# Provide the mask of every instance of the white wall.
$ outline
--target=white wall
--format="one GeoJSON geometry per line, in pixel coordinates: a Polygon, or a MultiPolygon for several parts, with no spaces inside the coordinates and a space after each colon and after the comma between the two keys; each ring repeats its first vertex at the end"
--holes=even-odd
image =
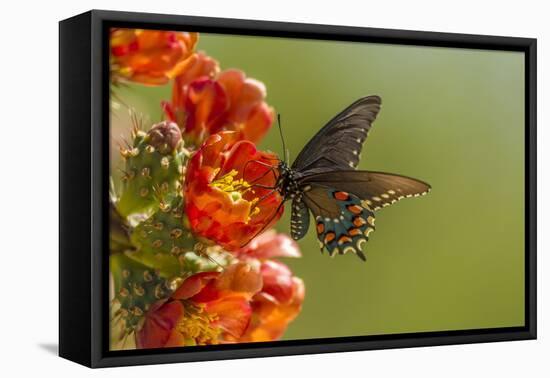
{"type": "Polygon", "coordinates": [[[542,375],[549,373],[548,352],[550,330],[545,321],[549,306],[542,296],[548,293],[549,280],[546,253],[548,249],[547,229],[550,225],[541,215],[549,211],[548,191],[549,177],[544,170],[550,161],[550,149],[543,150],[550,142],[549,132],[545,125],[548,121],[549,85],[548,71],[550,42],[549,13],[542,1],[500,1],[490,2],[465,0],[447,1],[406,0],[396,1],[331,1],[324,5],[319,1],[276,0],[248,2],[240,0],[118,1],[72,1],[62,5],[49,1],[31,1],[16,0],[2,2],[0,77],[1,110],[0,115],[0,199],[1,238],[0,251],[0,374],[8,378],[26,373],[68,376],[110,376],[125,374],[135,377],[170,376],[199,377],[203,376],[248,377],[336,376],[346,374],[376,377],[387,376],[441,377],[542,375]],[[533,341],[332,354],[127,368],[91,371],[54,356],[57,340],[57,263],[58,183],[57,152],[58,148],[57,117],[57,21],[91,8],[318,23],[405,29],[534,37],[539,39],[539,311],[539,341],[533,341]]]}

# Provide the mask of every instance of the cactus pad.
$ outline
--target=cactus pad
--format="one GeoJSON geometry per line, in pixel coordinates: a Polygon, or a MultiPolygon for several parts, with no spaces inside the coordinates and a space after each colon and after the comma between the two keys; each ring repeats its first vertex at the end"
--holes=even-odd
{"type": "Polygon", "coordinates": [[[126,335],[138,329],[140,323],[148,309],[155,303],[161,300],[167,299],[179,285],[182,279],[177,277],[171,278],[161,277],[157,271],[136,261],[125,254],[121,253],[116,255],[111,255],[112,291],[112,312],[113,320],[120,323],[123,331],[122,334],[126,335]]]}
{"type": "Polygon", "coordinates": [[[118,202],[118,210],[124,217],[137,212],[142,212],[155,209],[159,203],[159,199],[163,194],[180,192],[184,162],[188,153],[183,147],[180,131],[176,124],[169,122],[162,122],[155,125],[147,132],[135,129],[132,134],[133,140],[132,145],[127,148],[122,148],[120,152],[125,161],[122,180],[123,184],[122,192],[118,202]]]}

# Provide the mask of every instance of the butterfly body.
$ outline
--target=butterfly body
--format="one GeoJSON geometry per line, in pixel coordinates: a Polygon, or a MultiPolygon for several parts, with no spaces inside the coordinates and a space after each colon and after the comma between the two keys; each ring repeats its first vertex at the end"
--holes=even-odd
{"type": "Polygon", "coordinates": [[[374,229],[375,211],[383,207],[391,205],[401,199],[426,194],[430,189],[429,185],[419,180],[404,176],[390,173],[356,170],[359,162],[363,144],[380,109],[381,99],[377,96],[368,96],[358,100],[332,119],[308,142],[290,167],[283,161],[279,162],[277,188],[285,201],[291,200],[291,236],[297,241],[307,234],[310,224],[314,224],[322,253],[326,249],[331,256],[353,252],[364,261],[363,246],[374,229]],[[309,218],[313,213],[313,221],[309,218]]]}

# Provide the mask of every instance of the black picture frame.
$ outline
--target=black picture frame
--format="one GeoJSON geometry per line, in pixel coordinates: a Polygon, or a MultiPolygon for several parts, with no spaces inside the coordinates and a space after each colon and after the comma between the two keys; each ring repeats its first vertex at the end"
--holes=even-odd
{"type": "Polygon", "coordinates": [[[59,263],[59,356],[90,367],[102,367],[302,354],[517,340],[536,339],[536,49],[536,39],[335,26],[214,18],[93,10],[60,22],[59,45],[60,188],[59,263]],[[112,26],[265,36],[383,43],[392,44],[514,51],[524,52],[525,59],[525,327],[483,329],[376,336],[364,336],[227,345],[127,351],[108,351],[108,229],[109,219],[108,186],[109,159],[108,142],[109,101],[108,30],[112,26]]]}

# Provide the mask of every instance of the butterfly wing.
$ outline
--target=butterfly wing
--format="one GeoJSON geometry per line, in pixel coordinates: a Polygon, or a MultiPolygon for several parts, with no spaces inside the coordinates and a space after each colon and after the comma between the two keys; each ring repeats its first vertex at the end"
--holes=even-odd
{"type": "Polygon", "coordinates": [[[377,96],[370,96],[359,99],[332,119],[306,144],[292,165],[292,169],[302,173],[309,170],[317,170],[326,168],[333,169],[345,169],[356,168],[359,161],[363,144],[374,121],[380,109],[381,99],[377,96]]]}
{"type": "Polygon", "coordinates": [[[350,193],[362,200],[362,205],[366,206],[370,209],[375,210],[388,206],[404,198],[415,197],[427,194],[431,189],[430,185],[420,180],[405,176],[383,172],[365,171],[347,170],[345,171],[336,171],[313,174],[303,177],[300,181],[300,185],[312,185],[336,189],[340,191],[350,193]]]}
{"type": "Polygon", "coordinates": [[[291,168],[301,190],[301,196],[294,198],[291,224],[292,236],[296,240],[304,237],[309,225],[309,210],[314,215],[317,234],[322,251],[326,248],[331,256],[352,252],[365,259],[361,248],[374,228],[374,211],[404,198],[425,194],[430,190],[430,186],[424,182],[409,177],[380,172],[360,171],[355,170],[359,162],[363,144],[380,110],[381,100],[379,96],[370,96],[359,99],[327,123],[306,145],[295,160],[291,168]]]}
{"type": "Polygon", "coordinates": [[[368,239],[369,233],[374,230],[374,213],[369,209],[361,205],[361,200],[352,194],[328,188],[317,186],[310,186],[309,190],[303,192],[302,200],[314,215],[317,236],[320,243],[321,252],[326,248],[330,256],[350,252],[354,253],[363,260],[367,259],[362,251],[362,246],[368,239]]]}

